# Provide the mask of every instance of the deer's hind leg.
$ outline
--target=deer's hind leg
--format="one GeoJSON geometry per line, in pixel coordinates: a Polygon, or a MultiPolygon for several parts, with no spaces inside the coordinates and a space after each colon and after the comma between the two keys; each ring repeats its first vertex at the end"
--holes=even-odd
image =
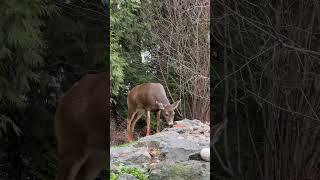
{"type": "Polygon", "coordinates": [[[83,164],[76,177],[76,180],[92,180],[96,178],[101,170],[107,165],[107,154],[105,150],[97,149],[90,149],[88,152],[88,157],[84,163],[83,164]]]}
{"type": "Polygon", "coordinates": [[[87,155],[85,154],[79,154],[79,152],[72,152],[59,157],[58,172],[58,176],[57,174],[56,180],[76,180],[75,178],[81,167],[86,160],[87,159],[87,155]]]}
{"type": "MultiPolygon", "coordinates": [[[[58,155],[58,173],[56,177],[56,180],[75,180],[77,174],[88,156],[86,152],[83,148],[84,147],[86,143],[81,140],[85,138],[85,137],[83,132],[69,133],[67,129],[61,128],[59,130],[59,135],[61,135],[57,137],[58,155]]],[[[79,127],[74,127],[77,128],[79,127]]]]}

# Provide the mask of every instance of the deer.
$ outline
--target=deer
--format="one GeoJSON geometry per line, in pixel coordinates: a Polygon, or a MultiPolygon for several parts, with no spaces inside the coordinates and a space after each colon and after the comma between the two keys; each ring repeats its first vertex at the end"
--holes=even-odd
{"type": "Polygon", "coordinates": [[[164,118],[169,126],[173,126],[175,112],[174,111],[178,106],[181,100],[176,101],[172,104],[170,104],[165,91],[161,83],[145,83],[136,86],[129,91],[127,96],[128,114],[127,129],[128,141],[131,142],[133,141],[133,136],[134,128],[136,123],[141,117],[143,112],[145,111],[147,115],[146,124],[147,122],[147,129],[146,136],[150,136],[150,112],[157,112],[157,133],[161,132],[160,131],[160,119],[161,111],[165,112],[164,113],[164,118]]]}
{"type": "Polygon", "coordinates": [[[57,141],[58,161],[58,172],[55,180],[93,180],[107,164],[107,133],[106,129],[107,108],[107,76],[105,72],[102,73],[88,74],[83,77],[70,88],[59,100],[55,116],[55,133],[57,141]]]}

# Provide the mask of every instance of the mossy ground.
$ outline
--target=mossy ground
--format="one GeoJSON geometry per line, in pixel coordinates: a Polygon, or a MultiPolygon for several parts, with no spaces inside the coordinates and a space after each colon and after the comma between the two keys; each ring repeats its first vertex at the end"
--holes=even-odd
{"type": "Polygon", "coordinates": [[[188,178],[190,174],[191,168],[192,167],[181,165],[183,164],[177,163],[175,164],[174,164],[169,167],[170,175],[171,176],[170,179],[175,180],[180,180],[188,178]]]}

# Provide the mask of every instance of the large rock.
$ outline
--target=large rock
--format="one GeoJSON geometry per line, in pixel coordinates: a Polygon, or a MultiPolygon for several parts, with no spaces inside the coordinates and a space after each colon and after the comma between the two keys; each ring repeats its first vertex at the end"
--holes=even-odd
{"type": "Polygon", "coordinates": [[[207,162],[191,160],[190,161],[178,162],[167,161],[161,162],[154,166],[150,168],[149,177],[149,179],[156,180],[170,179],[175,180],[182,179],[186,179],[206,180],[210,179],[210,164],[207,162]]]}
{"type": "Polygon", "coordinates": [[[110,155],[111,159],[110,163],[111,171],[117,171],[117,164],[122,164],[131,167],[137,167],[143,171],[144,172],[146,172],[151,161],[151,156],[147,148],[141,147],[142,148],[137,148],[133,147],[133,144],[130,145],[126,147],[112,148],[111,147],[111,151],[110,155]]]}
{"type": "Polygon", "coordinates": [[[209,179],[209,162],[203,161],[200,155],[202,149],[210,147],[210,129],[209,125],[201,123],[199,120],[193,120],[183,119],[185,120],[177,121],[173,128],[169,128],[165,129],[160,133],[154,135],[141,138],[136,143],[130,144],[126,147],[121,147],[111,148],[111,171],[117,171],[116,164],[120,163],[126,166],[131,166],[138,167],[143,172],[150,175],[151,179],[183,179],[184,176],[187,179],[209,179]]]}
{"type": "Polygon", "coordinates": [[[139,180],[133,176],[134,175],[126,174],[122,174],[124,175],[120,175],[118,178],[118,180],[139,180]]]}

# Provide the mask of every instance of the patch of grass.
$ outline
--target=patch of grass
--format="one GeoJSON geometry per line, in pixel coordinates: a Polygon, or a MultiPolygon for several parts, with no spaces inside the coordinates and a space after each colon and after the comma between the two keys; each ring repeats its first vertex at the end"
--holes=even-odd
{"type": "Polygon", "coordinates": [[[119,176],[120,176],[124,174],[129,174],[133,176],[139,180],[148,180],[148,177],[136,167],[128,167],[122,166],[120,163],[119,165],[119,171],[117,172],[111,172],[110,175],[110,179],[113,180],[118,180],[119,176]]]}
{"type": "Polygon", "coordinates": [[[127,147],[130,145],[133,145],[137,143],[137,141],[133,141],[133,142],[121,144],[122,145],[115,145],[110,147],[110,148],[114,148],[127,147]]]}

